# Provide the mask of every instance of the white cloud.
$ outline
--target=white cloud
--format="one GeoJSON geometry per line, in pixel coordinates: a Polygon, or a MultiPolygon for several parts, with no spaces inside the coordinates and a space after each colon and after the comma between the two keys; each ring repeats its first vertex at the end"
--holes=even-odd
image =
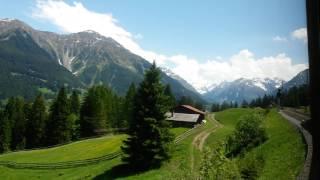
{"type": "Polygon", "coordinates": [[[143,35],[139,33],[135,35],[134,38],[137,39],[143,39],[143,35]]]}
{"type": "Polygon", "coordinates": [[[62,32],[69,33],[73,33],[88,30],[93,30],[107,37],[111,37],[121,44],[126,48],[132,52],[141,56],[151,62],[151,61],[156,60],[159,65],[163,64],[165,59],[164,56],[151,51],[143,50],[135,41],[135,39],[141,39],[143,35],[139,34],[133,35],[125,29],[119,25],[118,21],[110,14],[99,13],[91,11],[84,7],[82,3],[78,2],[74,2],[70,5],[63,1],[49,0],[36,0],[36,9],[35,7],[31,15],[36,18],[46,20],[52,23],[60,28],[62,32]]]}
{"type": "Polygon", "coordinates": [[[285,42],[288,40],[284,37],[278,36],[276,36],[272,38],[273,41],[278,42],[285,42]]]}
{"type": "Polygon", "coordinates": [[[294,39],[303,40],[305,42],[307,42],[307,29],[305,28],[301,28],[294,30],[291,34],[291,35],[294,39]]]}
{"type": "MultiPolygon", "coordinates": [[[[177,74],[186,80],[197,89],[224,81],[230,81],[242,77],[249,78],[258,77],[262,78],[267,77],[276,77],[287,80],[291,78],[296,74],[307,67],[305,64],[292,64],[292,60],[284,54],[274,56],[259,58],[255,58],[253,53],[248,50],[243,50],[231,57],[227,59],[218,56],[215,58],[202,63],[199,60],[182,55],[174,55],[170,56],[156,53],[152,51],[144,50],[135,40],[143,37],[139,34],[132,34],[120,25],[118,21],[110,14],[93,12],[87,9],[79,1],[72,4],[68,4],[63,1],[47,0],[38,0],[35,8],[32,13],[33,17],[48,21],[60,28],[64,33],[73,33],[88,30],[93,30],[107,37],[111,37],[133,53],[137,54],[150,61],[156,60],[158,65],[165,66],[170,66],[173,72],[177,74]]],[[[306,33],[303,33],[303,29],[291,34],[298,39],[306,38],[306,33]]],[[[282,39],[279,36],[278,40],[282,39]]]]}
{"type": "Polygon", "coordinates": [[[170,57],[171,61],[175,63],[176,66],[171,70],[175,73],[183,77],[190,83],[199,89],[204,86],[209,86],[213,84],[217,84],[223,81],[231,81],[242,77],[245,78],[279,78],[285,80],[289,80],[299,72],[307,68],[307,64],[292,64],[292,60],[284,54],[280,54],[275,56],[256,58],[253,53],[245,49],[227,59],[222,60],[218,59],[209,60],[204,63],[200,63],[194,59],[190,59],[187,57],[182,55],[170,57]]]}

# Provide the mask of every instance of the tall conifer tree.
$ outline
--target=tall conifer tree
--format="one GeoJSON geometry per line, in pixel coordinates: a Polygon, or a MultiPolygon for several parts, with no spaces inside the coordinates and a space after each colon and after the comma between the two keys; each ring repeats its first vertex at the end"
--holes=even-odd
{"type": "Polygon", "coordinates": [[[10,122],[6,113],[1,111],[0,114],[0,153],[2,153],[10,150],[11,136],[11,131],[10,122]]]}
{"type": "Polygon", "coordinates": [[[44,99],[42,95],[38,95],[34,101],[32,105],[30,113],[30,117],[27,123],[27,147],[29,148],[33,148],[42,146],[44,142],[45,134],[45,126],[47,118],[47,114],[44,99]]]}
{"type": "Polygon", "coordinates": [[[167,98],[164,94],[164,88],[160,81],[160,71],[156,66],[154,62],[150,69],[146,71],[143,82],[141,82],[134,100],[133,118],[129,128],[129,138],[124,143],[122,149],[124,153],[123,160],[124,162],[129,164],[132,168],[145,169],[161,165],[162,162],[170,157],[169,153],[170,145],[174,137],[169,133],[168,124],[165,120],[165,114],[168,110],[167,98]]]}
{"type": "Polygon", "coordinates": [[[106,121],[107,117],[106,106],[105,102],[107,94],[105,87],[101,86],[92,86],[88,91],[84,99],[84,101],[81,107],[80,120],[80,132],[82,137],[85,137],[97,135],[102,131],[106,130],[106,121]]]}
{"type": "Polygon", "coordinates": [[[78,115],[80,111],[80,101],[78,93],[76,91],[72,91],[72,95],[71,95],[70,99],[71,113],[75,113],[73,114],[78,115]]]}
{"type": "Polygon", "coordinates": [[[128,127],[131,121],[132,121],[133,113],[134,98],[136,93],[136,88],[134,84],[135,83],[132,83],[129,88],[125,97],[124,104],[123,112],[124,116],[124,120],[125,120],[123,124],[124,127],[128,127]]]}
{"type": "Polygon", "coordinates": [[[169,109],[172,110],[176,105],[176,100],[171,90],[171,88],[169,84],[168,83],[165,87],[164,94],[167,96],[168,100],[169,109]]]}
{"type": "Polygon", "coordinates": [[[47,124],[47,140],[49,145],[51,145],[63,143],[67,142],[71,140],[72,132],[72,124],[68,121],[68,117],[71,113],[70,112],[70,106],[66,91],[64,87],[60,89],[60,90],[57,97],[54,101],[50,108],[50,116],[49,120],[47,124]]]}
{"type": "Polygon", "coordinates": [[[15,150],[24,149],[26,144],[25,131],[26,133],[26,117],[24,109],[25,104],[23,99],[21,98],[15,98],[14,107],[13,105],[14,112],[11,116],[11,120],[13,124],[12,129],[12,137],[11,148],[15,150]]]}

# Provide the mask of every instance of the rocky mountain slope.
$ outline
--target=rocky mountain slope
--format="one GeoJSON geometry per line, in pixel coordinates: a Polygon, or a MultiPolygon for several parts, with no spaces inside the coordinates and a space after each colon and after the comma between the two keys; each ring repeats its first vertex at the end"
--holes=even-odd
{"type": "Polygon", "coordinates": [[[309,78],[309,69],[304,69],[306,70],[302,71],[295,76],[290,80],[288,82],[284,83],[282,88],[285,90],[287,90],[295,86],[300,86],[306,84],[308,84],[309,78]]]}
{"type": "MultiPolygon", "coordinates": [[[[124,95],[131,82],[138,83],[142,80],[144,71],[151,65],[148,61],[132,53],[111,38],[105,37],[93,31],[86,31],[77,33],[60,35],[55,33],[36,30],[21,21],[17,20],[2,19],[0,22],[0,34],[4,48],[11,39],[9,34],[18,31],[23,31],[22,36],[28,36],[28,41],[25,42],[26,44],[31,43],[39,49],[45,56],[46,61],[41,56],[30,59],[30,61],[40,62],[50,64],[44,65],[51,71],[50,67],[56,67],[63,68],[64,73],[69,75],[63,75],[52,73],[49,78],[43,80],[52,83],[50,79],[51,78],[64,76],[67,84],[77,87],[87,87],[96,84],[106,84],[115,90],[119,95],[124,95]],[[69,84],[68,76],[72,79],[73,84],[69,84]]],[[[204,102],[200,95],[178,79],[170,77],[166,73],[162,73],[162,81],[171,85],[173,93],[179,98],[182,96],[189,96],[198,101],[204,102]]],[[[0,53],[2,60],[1,64],[10,62],[10,60],[4,53],[0,53]]],[[[45,87],[51,90],[56,90],[50,86],[46,85],[39,83],[36,87],[45,87]]],[[[7,56],[19,54],[18,50],[7,52],[7,56]]],[[[27,66],[21,66],[21,71],[28,71],[27,66]]],[[[23,53],[29,55],[27,49],[19,49],[23,53]]],[[[10,93],[13,94],[26,96],[26,92],[20,92],[23,94],[15,93],[10,93]]],[[[13,48],[18,48],[20,43],[12,44],[13,48]]],[[[26,79],[33,78],[30,76],[25,76],[26,79]]],[[[7,90],[3,90],[1,93],[5,94],[7,90]]],[[[8,67],[8,74],[12,73],[8,67]]],[[[62,85],[58,83],[55,88],[62,85]]],[[[37,56],[37,51],[32,54],[37,56]]],[[[21,84],[16,82],[17,85],[21,84]]]]}
{"type": "Polygon", "coordinates": [[[273,92],[282,85],[283,81],[279,79],[268,79],[270,78],[262,79],[257,78],[251,79],[247,79],[242,78],[229,82],[224,82],[215,87],[210,91],[206,93],[203,94],[203,97],[207,99],[208,101],[221,103],[224,101],[232,102],[231,101],[240,103],[244,100],[249,101],[263,95],[272,93],[273,92]]]}

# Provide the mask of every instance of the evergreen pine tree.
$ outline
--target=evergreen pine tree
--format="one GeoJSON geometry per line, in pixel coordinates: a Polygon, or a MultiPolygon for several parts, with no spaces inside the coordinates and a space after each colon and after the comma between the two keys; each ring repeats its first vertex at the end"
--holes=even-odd
{"type": "Polygon", "coordinates": [[[10,97],[5,107],[5,114],[6,114],[9,121],[10,128],[11,130],[14,124],[13,116],[14,116],[16,109],[15,110],[16,104],[16,98],[12,97],[10,97]]]}
{"type": "Polygon", "coordinates": [[[12,134],[11,149],[17,150],[24,149],[26,144],[25,131],[26,133],[26,117],[24,109],[25,105],[24,100],[21,98],[14,98],[15,100],[14,99],[15,102],[13,107],[14,111],[12,115],[11,116],[11,122],[13,122],[12,130],[12,134]]]}
{"type": "Polygon", "coordinates": [[[220,111],[220,104],[218,103],[213,103],[211,107],[211,112],[216,112],[220,111]]]}
{"type": "Polygon", "coordinates": [[[224,110],[229,108],[230,106],[228,102],[226,101],[224,101],[221,105],[221,110],[224,110]]]}
{"type": "Polygon", "coordinates": [[[76,91],[72,91],[72,94],[70,98],[70,103],[71,113],[75,113],[73,114],[78,115],[80,111],[80,101],[78,93],[76,91]]]}
{"type": "Polygon", "coordinates": [[[234,105],[234,108],[238,108],[238,102],[236,101],[234,105]]]}
{"type": "Polygon", "coordinates": [[[130,123],[131,121],[132,123],[133,111],[133,107],[134,99],[136,92],[136,88],[134,84],[135,83],[132,83],[129,88],[127,92],[124,100],[123,109],[124,120],[123,127],[128,127],[130,123]]]}
{"type": "Polygon", "coordinates": [[[243,100],[241,106],[241,107],[246,108],[248,107],[248,102],[245,100],[243,100]]]}
{"type": "Polygon", "coordinates": [[[57,97],[54,101],[50,108],[50,116],[47,125],[47,135],[46,139],[48,144],[50,145],[59,144],[67,142],[71,140],[72,132],[72,124],[68,121],[68,117],[71,113],[70,112],[70,106],[66,91],[64,87],[60,89],[60,90],[57,97]]]}
{"type": "Polygon", "coordinates": [[[165,121],[165,114],[168,110],[168,106],[167,104],[163,86],[160,82],[160,71],[156,66],[154,62],[150,69],[146,71],[144,79],[140,84],[135,97],[134,103],[133,120],[130,124],[129,133],[128,131],[129,137],[124,143],[122,148],[124,155],[122,160],[133,168],[140,169],[145,169],[161,165],[162,162],[170,157],[169,153],[170,145],[173,139],[173,137],[169,131],[167,121],[165,121]]]}
{"type": "Polygon", "coordinates": [[[31,108],[29,121],[28,119],[27,124],[27,147],[29,148],[33,148],[42,146],[44,141],[45,135],[45,127],[47,118],[47,114],[44,99],[42,95],[38,95],[34,101],[31,108]]]}
{"type": "Polygon", "coordinates": [[[6,113],[1,111],[0,114],[0,153],[6,152],[10,150],[11,136],[11,131],[10,122],[6,113]]]}
{"type": "Polygon", "coordinates": [[[193,106],[194,104],[193,100],[189,97],[187,96],[182,96],[179,101],[178,104],[181,105],[189,105],[193,106]]]}
{"type": "Polygon", "coordinates": [[[104,87],[100,86],[92,86],[88,91],[84,99],[84,101],[81,107],[80,120],[80,133],[82,137],[85,137],[97,135],[106,130],[107,125],[106,118],[107,120],[107,115],[106,108],[109,108],[105,105],[106,95],[107,97],[106,92],[104,87]]]}
{"type": "Polygon", "coordinates": [[[169,109],[172,110],[176,105],[176,100],[171,90],[171,88],[169,84],[168,83],[165,87],[164,94],[167,96],[168,100],[169,109]]]}
{"type": "Polygon", "coordinates": [[[68,117],[68,121],[72,124],[72,140],[76,140],[80,138],[80,103],[80,99],[78,93],[74,90],[73,92],[72,90],[72,95],[70,97],[70,109],[72,114],[68,117]]]}

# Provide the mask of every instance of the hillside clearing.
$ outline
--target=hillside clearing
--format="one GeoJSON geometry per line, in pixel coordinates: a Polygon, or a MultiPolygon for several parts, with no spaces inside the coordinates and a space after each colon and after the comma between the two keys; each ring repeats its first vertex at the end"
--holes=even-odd
{"type": "MultiPolygon", "coordinates": [[[[266,116],[264,122],[269,139],[266,142],[246,153],[245,157],[261,155],[265,158],[265,164],[261,173],[258,179],[273,179],[275,176],[278,179],[295,179],[299,173],[304,163],[305,149],[305,145],[301,135],[297,129],[274,110],[271,110],[266,116]]],[[[219,142],[224,141],[228,135],[232,133],[239,118],[241,116],[248,113],[263,113],[263,109],[248,109],[250,108],[243,109],[230,109],[216,114],[217,120],[225,126],[219,129],[213,134],[210,135],[207,141],[206,145],[213,148],[219,142]]],[[[243,159],[236,158],[235,160],[241,161],[243,159]]]]}

